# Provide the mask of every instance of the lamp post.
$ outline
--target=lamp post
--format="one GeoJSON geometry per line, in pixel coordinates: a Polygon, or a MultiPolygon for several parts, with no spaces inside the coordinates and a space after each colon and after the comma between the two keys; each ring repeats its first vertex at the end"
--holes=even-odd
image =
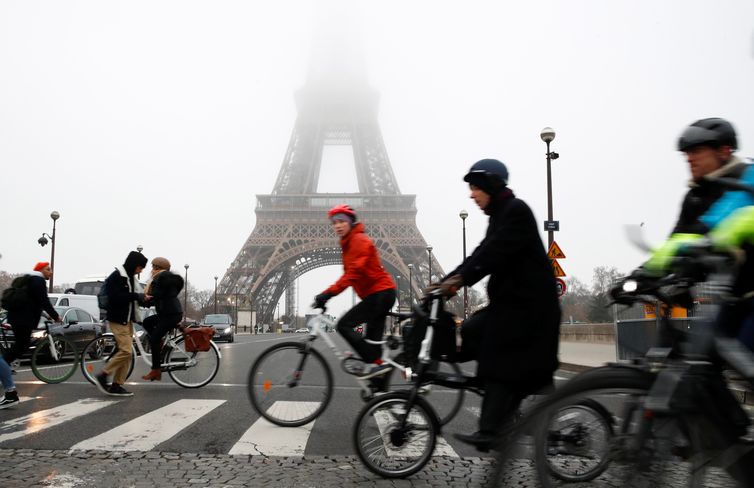
{"type": "Polygon", "coordinates": [[[217,314],[217,284],[218,276],[214,276],[215,287],[214,288],[214,313],[217,314]]]}
{"type": "Polygon", "coordinates": [[[430,244],[426,248],[426,249],[428,253],[428,285],[431,285],[432,281],[432,252],[433,248],[430,244]]]}
{"type": "Polygon", "coordinates": [[[188,282],[187,275],[189,267],[189,263],[184,265],[185,270],[184,289],[184,322],[187,316],[187,300],[188,286],[188,282]]]}
{"type": "Polygon", "coordinates": [[[52,274],[49,281],[49,286],[48,291],[51,293],[53,290],[53,285],[55,265],[55,248],[56,226],[56,222],[60,217],[60,213],[56,211],[52,211],[50,216],[53,221],[53,225],[52,236],[45,233],[38,239],[38,243],[43,247],[48,243],[48,238],[51,243],[51,254],[50,267],[52,274]]]}
{"type": "Polygon", "coordinates": [[[559,223],[554,221],[553,220],[552,190],[551,169],[551,160],[555,160],[559,157],[558,153],[550,151],[550,143],[554,140],[556,133],[551,127],[545,127],[540,134],[541,139],[546,143],[547,151],[546,155],[547,165],[547,191],[548,213],[548,219],[545,223],[545,229],[548,233],[548,250],[554,240],[554,231],[559,230],[559,223]]]}
{"type": "MultiPolygon", "coordinates": [[[[464,209],[460,211],[459,216],[462,221],[463,250],[463,262],[465,262],[467,256],[466,243],[466,232],[465,221],[468,216],[468,212],[464,209]]],[[[464,285],[463,308],[463,314],[465,320],[467,318],[468,296],[468,287],[464,285]]]]}
{"type": "Polygon", "coordinates": [[[409,273],[409,308],[413,307],[413,295],[412,278],[413,264],[409,263],[408,265],[409,273]]]}

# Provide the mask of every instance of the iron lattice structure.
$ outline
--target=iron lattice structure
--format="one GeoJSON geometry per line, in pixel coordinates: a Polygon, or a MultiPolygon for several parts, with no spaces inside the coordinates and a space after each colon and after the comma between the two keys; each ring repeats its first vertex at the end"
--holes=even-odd
{"type": "MultiPolygon", "coordinates": [[[[296,278],[311,270],[324,266],[342,264],[339,243],[325,217],[328,209],[337,204],[346,203],[354,207],[380,252],[385,268],[395,277],[400,276],[401,305],[407,304],[410,296],[419,297],[421,289],[430,282],[427,245],[416,224],[415,195],[401,194],[389,160],[377,119],[378,94],[364,83],[310,83],[296,94],[298,115],[285,157],[272,193],[268,195],[257,195],[255,227],[219,284],[218,293],[237,297],[242,308],[254,307],[259,325],[273,323],[276,305],[286,290],[285,314],[293,316],[296,278]],[[352,147],[359,193],[317,193],[323,151],[326,145],[347,145],[352,147]],[[408,278],[411,274],[413,293],[409,293],[408,278]]],[[[431,273],[435,278],[444,274],[440,264],[432,257],[431,273]]]]}

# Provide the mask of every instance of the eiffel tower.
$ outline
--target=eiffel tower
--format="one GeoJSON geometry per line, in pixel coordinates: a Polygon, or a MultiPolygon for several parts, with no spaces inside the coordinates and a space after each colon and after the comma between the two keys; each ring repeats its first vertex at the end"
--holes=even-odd
{"type": "MultiPolygon", "coordinates": [[[[427,245],[416,224],[415,195],[402,195],[390,163],[377,118],[379,94],[368,86],[365,77],[351,76],[335,80],[310,75],[305,86],[296,93],[297,120],[272,194],[257,196],[255,227],[218,285],[218,292],[227,296],[236,296],[240,307],[256,311],[257,324],[273,323],[275,307],[286,290],[285,313],[290,316],[294,314],[296,278],[318,267],[342,264],[339,243],[326,218],[327,209],[344,202],[354,208],[380,252],[384,268],[394,276],[412,277],[413,292],[409,293],[407,279],[399,284],[401,304],[407,304],[410,296],[419,297],[422,288],[431,282],[429,260],[431,255],[431,271],[434,278],[445,274],[432,254],[427,252],[427,245]],[[317,193],[323,151],[330,145],[352,147],[359,193],[317,193]]],[[[323,289],[330,283],[322,283],[323,289]]]]}

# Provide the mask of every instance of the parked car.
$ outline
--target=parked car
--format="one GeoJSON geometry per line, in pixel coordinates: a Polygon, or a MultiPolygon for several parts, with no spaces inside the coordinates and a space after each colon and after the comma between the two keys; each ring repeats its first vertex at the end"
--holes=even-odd
{"type": "Polygon", "coordinates": [[[306,333],[306,334],[310,333],[310,330],[307,328],[300,328],[295,330],[295,333],[306,333]]]}
{"type": "MultiPolygon", "coordinates": [[[[54,336],[61,335],[73,342],[78,351],[82,350],[87,343],[105,332],[105,325],[90,314],[87,311],[77,307],[55,307],[56,312],[60,315],[62,322],[60,324],[52,322],[44,313],[36,329],[32,331],[30,347],[28,353],[30,357],[37,344],[45,335],[45,323],[50,324],[50,333],[54,336]]],[[[10,329],[5,329],[5,338],[9,345],[15,342],[13,331],[10,329]]]]}
{"type": "Polygon", "coordinates": [[[232,318],[229,314],[207,314],[201,322],[201,325],[214,327],[215,331],[213,338],[214,341],[225,341],[230,343],[234,342],[234,326],[232,318]]]}

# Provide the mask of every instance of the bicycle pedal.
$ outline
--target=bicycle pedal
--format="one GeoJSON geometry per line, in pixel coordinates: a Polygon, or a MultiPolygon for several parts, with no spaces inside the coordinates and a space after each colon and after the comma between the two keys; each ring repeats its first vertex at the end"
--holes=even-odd
{"type": "Polygon", "coordinates": [[[349,374],[354,375],[359,375],[363,372],[365,365],[364,361],[359,358],[353,357],[346,357],[341,362],[341,366],[344,371],[349,374]]]}

